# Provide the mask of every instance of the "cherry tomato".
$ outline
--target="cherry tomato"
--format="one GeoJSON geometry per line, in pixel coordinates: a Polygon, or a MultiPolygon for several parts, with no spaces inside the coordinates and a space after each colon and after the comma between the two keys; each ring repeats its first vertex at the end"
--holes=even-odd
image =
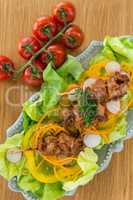
{"type": "Polygon", "coordinates": [[[56,4],[54,9],[53,11],[53,15],[56,21],[61,24],[64,25],[65,25],[65,22],[68,23],[72,22],[74,20],[75,16],[75,8],[71,2],[61,2],[56,4]]]}
{"type": "Polygon", "coordinates": [[[54,44],[50,46],[47,48],[48,53],[45,52],[41,53],[40,58],[41,62],[47,64],[52,60],[56,68],[60,67],[62,65],[66,58],[66,52],[64,48],[59,44],[54,44]]]}
{"type": "Polygon", "coordinates": [[[46,68],[46,64],[41,62],[39,59],[37,59],[33,61],[33,65],[37,67],[40,71],[42,71],[46,68]]]}
{"type": "Polygon", "coordinates": [[[72,49],[79,47],[83,41],[84,37],[84,35],[81,29],[76,25],[73,25],[65,31],[63,38],[63,42],[66,47],[72,49]]]}
{"type": "Polygon", "coordinates": [[[14,70],[14,64],[13,63],[8,57],[4,56],[0,56],[0,80],[7,80],[11,78],[13,74],[14,70]]]}
{"type": "Polygon", "coordinates": [[[24,38],[19,42],[18,47],[19,54],[24,58],[24,59],[29,60],[35,52],[37,52],[41,47],[40,43],[39,43],[35,37],[31,36],[29,37],[24,38]]]}
{"type": "Polygon", "coordinates": [[[55,21],[52,17],[45,16],[43,17],[42,17],[38,19],[37,20],[34,25],[32,30],[34,35],[35,35],[35,37],[42,41],[46,42],[55,35],[56,35],[57,31],[57,29],[55,21]]]}
{"type": "Polygon", "coordinates": [[[39,71],[41,70],[36,67],[35,67],[30,66],[26,68],[23,74],[22,78],[24,81],[25,82],[29,85],[34,87],[38,87],[41,86],[41,85],[43,81],[43,79],[42,72],[39,71]]]}

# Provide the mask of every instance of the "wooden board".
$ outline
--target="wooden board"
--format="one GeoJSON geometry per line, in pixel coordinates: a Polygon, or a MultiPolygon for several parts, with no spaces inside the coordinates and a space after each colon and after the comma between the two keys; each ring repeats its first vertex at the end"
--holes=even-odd
{"type": "MultiPolygon", "coordinates": [[[[85,40],[83,45],[79,52],[88,46],[89,42],[94,39],[101,40],[103,39],[105,35],[128,35],[133,33],[133,13],[132,9],[133,5],[133,0],[92,0],[71,0],[75,5],[77,12],[76,23],[82,28],[85,33],[85,40]]],[[[40,16],[46,15],[50,14],[51,8],[56,1],[57,0],[0,0],[0,54],[4,54],[12,58],[18,67],[23,61],[19,56],[17,52],[17,43],[21,37],[30,35],[32,26],[35,20],[40,16]]],[[[125,151],[119,154],[114,155],[111,164],[107,170],[96,177],[91,183],[84,187],[79,189],[75,196],[71,198],[65,198],[65,200],[131,200],[133,196],[133,150],[133,140],[126,142],[125,151]]],[[[0,142],[4,142],[6,128],[14,121],[15,121],[21,110],[21,104],[34,92],[19,82],[0,83],[0,142]],[[16,107],[12,105],[17,104],[16,107]],[[13,89],[10,89],[12,85],[13,89]]],[[[0,200],[22,200],[22,195],[11,192],[7,187],[7,183],[1,177],[0,182],[0,200]]]]}

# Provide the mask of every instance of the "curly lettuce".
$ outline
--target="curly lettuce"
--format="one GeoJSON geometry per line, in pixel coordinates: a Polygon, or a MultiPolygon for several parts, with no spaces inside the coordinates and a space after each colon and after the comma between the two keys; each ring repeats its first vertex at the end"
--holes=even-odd
{"type": "Polygon", "coordinates": [[[64,196],[64,190],[62,188],[62,184],[59,182],[51,184],[45,184],[41,183],[33,178],[31,175],[27,175],[25,176],[21,176],[17,182],[18,185],[23,191],[30,192],[37,198],[41,199],[39,200],[44,200],[46,199],[51,200],[55,200],[60,198],[64,196]]]}
{"type": "Polygon", "coordinates": [[[107,61],[111,60],[115,60],[121,63],[133,63],[133,38],[131,39],[125,36],[121,37],[114,37],[106,36],[103,43],[103,47],[100,52],[99,52],[91,59],[90,64],[94,64],[102,60],[107,60],[107,61]]]}
{"type": "Polygon", "coordinates": [[[80,152],[80,153],[78,157],[78,161],[77,159],[78,164],[80,167],[82,171],[83,175],[80,176],[77,180],[73,181],[71,181],[64,183],[63,188],[66,191],[70,191],[75,189],[79,186],[82,186],[89,182],[91,180],[92,180],[98,169],[99,168],[97,164],[98,159],[97,154],[92,150],[94,149],[89,148],[85,148],[84,151],[80,152]]]}

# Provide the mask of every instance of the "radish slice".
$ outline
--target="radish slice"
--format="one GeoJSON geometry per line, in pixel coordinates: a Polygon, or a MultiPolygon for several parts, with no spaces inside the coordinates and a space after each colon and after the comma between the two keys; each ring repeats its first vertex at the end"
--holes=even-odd
{"type": "Polygon", "coordinates": [[[88,147],[93,148],[94,148],[100,144],[102,139],[100,135],[92,134],[88,134],[90,135],[86,135],[84,136],[84,140],[83,140],[85,145],[88,147]]]}
{"type": "Polygon", "coordinates": [[[120,72],[121,68],[119,63],[115,61],[110,61],[112,62],[108,62],[105,67],[105,68],[107,72],[107,73],[111,73],[120,72]]]}
{"type": "Polygon", "coordinates": [[[119,99],[117,100],[112,100],[106,103],[107,110],[112,113],[115,114],[119,112],[120,110],[120,100],[119,99]]]}
{"type": "Polygon", "coordinates": [[[129,79],[130,81],[130,77],[131,78],[129,74],[123,71],[122,71],[119,73],[123,76],[127,76],[129,79]]]}
{"type": "Polygon", "coordinates": [[[22,156],[22,151],[21,151],[17,148],[13,148],[15,149],[10,149],[7,151],[7,155],[6,156],[8,161],[13,163],[17,163],[21,160],[22,156]]]}
{"type": "Polygon", "coordinates": [[[76,92],[78,88],[75,88],[71,90],[68,95],[68,99],[72,102],[76,101],[77,100],[77,96],[76,92]]]}
{"type": "Polygon", "coordinates": [[[83,90],[87,90],[85,89],[89,87],[91,88],[93,84],[94,85],[96,81],[96,79],[94,78],[89,78],[87,79],[86,79],[83,85],[83,90]]]}

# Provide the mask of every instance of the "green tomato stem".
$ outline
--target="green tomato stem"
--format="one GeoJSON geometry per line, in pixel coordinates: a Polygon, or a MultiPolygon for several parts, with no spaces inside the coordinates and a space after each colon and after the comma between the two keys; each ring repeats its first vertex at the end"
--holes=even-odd
{"type": "Polygon", "coordinates": [[[39,53],[45,52],[43,51],[47,52],[46,48],[55,41],[61,36],[63,35],[64,31],[68,28],[70,28],[68,27],[72,24],[67,24],[63,29],[52,38],[48,41],[46,45],[43,46],[40,50],[35,53],[34,54],[28,62],[17,70],[16,71],[14,74],[14,75],[13,79],[16,80],[27,67],[27,66],[32,64],[35,59],[41,54],[39,53]]]}
{"type": "Polygon", "coordinates": [[[64,25],[67,26],[67,19],[66,14],[63,8],[60,10],[60,14],[61,16],[64,20],[64,25]]]}

